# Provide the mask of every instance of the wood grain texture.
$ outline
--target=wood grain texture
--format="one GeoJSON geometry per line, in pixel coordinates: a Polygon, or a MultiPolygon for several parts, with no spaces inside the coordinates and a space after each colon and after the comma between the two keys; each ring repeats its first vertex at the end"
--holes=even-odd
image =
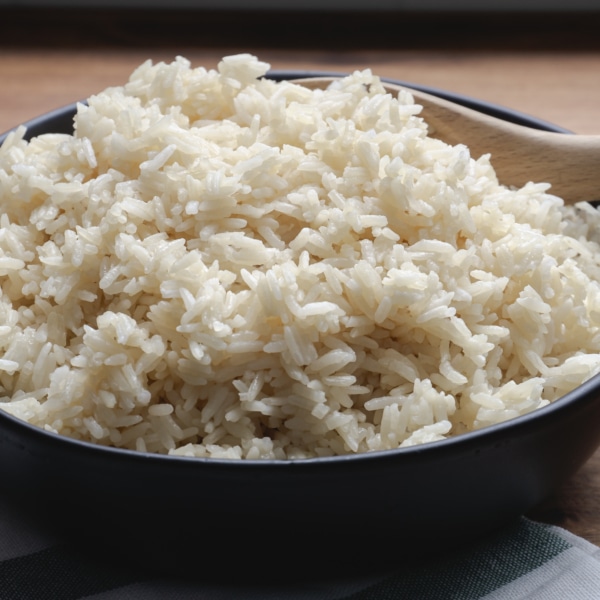
{"type": "MultiPolygon", "coordinates": [[[[94,94],[109,86],[123,84],[133,69],[147,59],[171,61],[177,55],[187,56],[194,66],[215,67],[223,55],[247,51],[270,63],[273,69],[284,69],[347,72],[368,67],[381,76],[434,87],[484,100],[540,118],[581,134],[600,135],[600,14],[532,15],[355,14],[251,13],[92,11],[21,11],[17,9],[0,11],[0,132],[31,118],[94,94]]],[[[561,526],[600,545],[600,451],[596,453],[570,481],[527,516],[561,526]]]]}

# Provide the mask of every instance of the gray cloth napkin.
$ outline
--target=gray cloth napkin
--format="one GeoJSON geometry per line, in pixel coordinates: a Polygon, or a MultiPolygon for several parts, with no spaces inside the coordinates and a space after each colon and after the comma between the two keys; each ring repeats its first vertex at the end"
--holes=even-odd
{"type": "Polygon", "coordinates": [[[0,498],[0,600],[77,600],[85,598],[100,600],[227,600],[235,599],[255,600],[390,600],[403,599],[434,600],[600,600],[600,548],[560,528],[545,525],[523,518],[501,532],[451,554],[367,576],[353,573],[332,580],[298,581],[288,584],[245,584],[228,575],[224,584],[202,582],[201,564],[197,581],[187,581],[139,572],[124,565],[99,564],[73,543],[45,537],[34,527],[17,518],[6,503],[0,498]]]}

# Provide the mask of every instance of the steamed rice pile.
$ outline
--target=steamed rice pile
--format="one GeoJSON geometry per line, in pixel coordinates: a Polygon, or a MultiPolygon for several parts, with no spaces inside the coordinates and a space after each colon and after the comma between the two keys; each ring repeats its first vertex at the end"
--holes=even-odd
{"type": "Polygon", "coordinates": [[[247,54],[223,58],[217,71],[191,67],[187,60],[139,66],[125,86],[108,89],[78,107],[74,135],[47,134],[24,142],[24,128],[10,134],[0,150],[0,406],[6,411],[47,430],[86,441],[143,451],[201,457],[293,459],[388,449],[434,441],[510,419],[547,405],[600,371],[600,248],[590,237],[600,218],[588,204],[569,209],[541,183],[512,190],[499,184],[488,155],[475,160],[464,145],[451,146],[432,137],[409,92],[393,99],[370,71],[356,72],[323,92],[261,78],[270,66],[247,54]]]}

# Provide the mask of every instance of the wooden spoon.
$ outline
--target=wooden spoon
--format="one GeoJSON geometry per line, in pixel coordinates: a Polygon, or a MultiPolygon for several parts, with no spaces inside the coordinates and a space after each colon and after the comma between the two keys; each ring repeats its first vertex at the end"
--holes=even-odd
{"type": "MultiPolygon", "coordinates": [[[[508,186],[520,187],[529,182],[551,183],[550,193],[559,196],[568,204],[584,201],[600,200],[600,136],[568,134],[539,130],[502,120],[427,93],[387,82],[382,82],[386,90],[394,95],[403,89],[409,91],[417,103],[423,106],[422,116],[429,125],[431,135],[451,144],[465,143],[474,158],[489,153],[491,162],[501,183],[508,186]]],[[[336,77],[312,77],[293,80],[311,89],[328,87],[336,77]]]]}

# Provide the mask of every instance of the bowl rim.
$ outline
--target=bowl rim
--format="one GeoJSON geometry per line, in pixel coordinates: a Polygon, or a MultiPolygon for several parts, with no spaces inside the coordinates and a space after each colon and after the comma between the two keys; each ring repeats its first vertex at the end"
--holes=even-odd
{"type": "Polygon", "coordinates": [[[527,435],[530,429],[540,427],[562,417],[576,403],[598,402],[598,389],[600,385],[600,372],[569,392],[545,406],[508,420],[440,440],[404,447],[338,455],[293,459],[249,459],[194,457],[147,452],[93,443],[50,431],[29,423],[0,409],[0,430],[7,428],[45,446],[50,445],[54,448],[75,449],[81,457],[89,453],[128,461],[169,465],[176,463],[188,467],[200,464],[206,467],[249,470],[286,469],[292,466],[296,472],[301,469],[325,468],[332,466],[361,464],[376,461],[393,461],[442,456],[447,453],[468,452],[482,447],[480,441],[485,441],[487,445],[493,445],[502,441],[507,442],[516,437],[527,435]]]}
{"type": "MultiPolygon", "coordinates": [[[[146,452],[94,443],[59,434],[29,423],[0,409],[0,429],[8,427],[17,433],[21,432],[39,441],[68,448],[73,447],[82,453],[102,454],[108,457],[161,464],[201,465],[232,469],[280,469],[292,466],[296,469],[369,463],[374,460],[393,460],[444,453],[450,448],[468,450],[478,445],[482,438],[490,442],[496,442],[510,433],[523,434],[534,425],[560,417],[574,402],[593,402],[600,383],[600,372],[567,393],[545,406],[505,421],[436,441],[405,447],[339,455],[293,459],[245,459],[194,457],[146,452]]],[[[510,108],[461,94],[393,78],[381,77],[382,81],[400,85],[444,98],[470,108],[522,125],[537,129],[569,134],[569,130],[510,108]]],[[[0,134],[0,147],[8,135],[21,126],[26,126],[25,140],[42,133],[54,133],[44,129],[48,122],[72,123],[78,105],[86,102],[80,100],[39,115],[0,134]]],[[[265,77],[278,80],[286,80],[309,77],[343,77],[350,74],[346,72],[311,70],[270,70],[265,77]]]]}

